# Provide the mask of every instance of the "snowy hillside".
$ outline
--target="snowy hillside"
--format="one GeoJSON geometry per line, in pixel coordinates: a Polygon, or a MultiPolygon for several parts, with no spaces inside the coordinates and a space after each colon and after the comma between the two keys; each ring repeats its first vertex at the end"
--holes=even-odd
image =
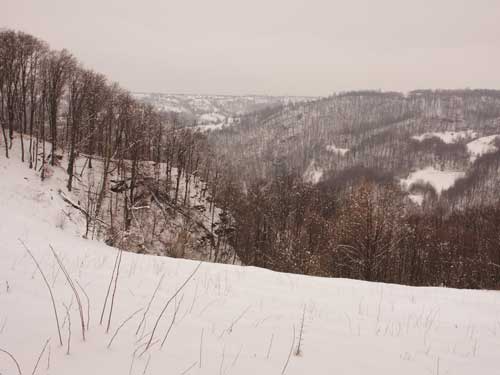
{"type": "MultiPolygon", "coordinates": [[[[479,90],[436,90],[405,94],[390,92],[363,92],[339,93],[327,98],[257,112],[242,117],[240,126],[231,131],[214,133],[211,137],[217,151],[222,155],[226,155],[247,185],[261,177],[271,180],[276,177],[276,163],[283,163],[282,169],[299,173],[307,182],[332,184],[339,174],[354,175],[357,168],[363,167],[376,175],[380,173],[391,174],[394,180],[408,178],[413,172],[433,168],[451,176],[441,188],[439,182],[433,183],[434,177],[441,179],[432,172],[413,176],[428,182],[443,192],[453,187],[458,178],[469,175],[476,169],[488,170],[487,173],[475,174],[479,184],[487,186],[488,196],[499,195],[491,176],[495,174],[494,163],[486,165],[488,158],[496,158],[498,135],[500,127],[500,95],[497,91],[479,90]]],[[[456,201],[464,198],[461,191],[457,196],[447,197],[456,201]]]]}
{"type": "Polygon", "coordinates": [[[452,143],[456,143],[462,139],[473,138],[477,136],[476,132],[472,130],[466,130],[464,131],[456,131],[434,132],[426,133],[416,136],[414,136],[411,138],[420,141],[434,137],[440,138],[443,142],[448,144],[452,143]]]}
{"type": "Polygon", "coordinates": [[[500,338],[500,293],[496,291],[477,291],[436,288],[418,288],[340,279],[327,279],[278,273],[256,268],[203,263],[190,279],[199,262],[123,252],[117,278],[110,284],[118,251],[102,243],[81,238],[84,222],[76,215],[67,215],[72,210],[57,196],[58,175],[42,183],[34,171],[28,169],[14,158],[7,161],[2,155],[0,159],[0,240],[0,374],[17,374],[18,370],[9,353],[16,359],[23,374],[80,375],[93,373],[102,374],[317,374],[498,374],[500,338]],[[61,346],[48,288],[22,242],[30,249],[42,269],[53,292],[61,331],[61,346]],[[81,302],[85,341],[82,336],[82,326],[77,300],[49,247],[53,247],[76,287],[81,302]],[[101,315],[109,285],[111,290],[101,324],[101,315]]]}
{"type": "MultiPolygon", "coordinates": [[[[411,173],[407,178],[400,181],[403,186],[407,189],[411,187],[415,183],[428,183],[434,188],[438,195],[443,191],[448,189],[453,186],[456,180],[460,178],[464,177],[465,173],[458,171],[443,171],[437,170],[432,167],[428,167],[411,173]]],[[[414,200],[416,200],[421,203],[421,199],[417,198],[413,196],[409,196],[414,200]]]]}
{"type": "Polygon", "coordinates": [[[498,149],[494,144],[495,141],[500,138],[500,135],[492,135],[490,136],[482,137],[468,143],[467,148],[471,156],[472,162],[482,155],[487,153],[494,152],[498,149]]]}
{"type": "MultiPolygon", "coordinates": [[[[60,165],[54,166],[45,165],[46,175],[44,182],[45,190],[40,191],[41,198],[49,193],[52,200],[61,206],[55,217],[44,217],[57,226],[64,227],[67,223],[75,221],[82,224],[76,232],[83,237],[100,240],[125,250],[134,252],[219,262],[238,263],[236,255],[223,239],[224,230],[231,225],[227,223],[228,215],[213,203],[205,182],[197,176],[182,171],[178,177],[179,168],[172,168],[169,184],[164,163],[157,164],[147,161],[139,163],[140,174],[137,180],[135,190],[139,199],[129,210],[132,216],[129,228],[123,230],[125,205],[122,200],[127,198],[126,192],[130,187],[130,181],[125,179],[117,173],[117,161],[111,160],[103,190],[102,185],[104,165],[100,157],[91,158],[93,167],[89,168],[89,155],[82,155],[75,160],[75,169],[74,180],[71,192],[67,190],[67,157],[61,156],[60,165]],[[95,211],[100,190],[102,194],[102,202],[99,217],[87,213],[95,211]],[[155,179],[166,189],[154,191],[155,179]],[[112,205],[117,211],[111,215],[108,209],[112,205]],[[165,198],[167,190],[172,197],[165,198]],[[177,189],[179,198],[174,199],[177,189]]],[[[32,170],[24,171],[18,167],[27,168],[27,163],[21,164],[21,147],[13,147],[10,151],[10,160],[2,160],[6,176],[13,176],[14,181],[32,181],[40,179],[40,173],[32,170]]],[[[17,133],[14,138],[14,143],[21,142],[17,133]]],[[[0,147],[0,153],[5,149],[3,143],[0,147]]]]}

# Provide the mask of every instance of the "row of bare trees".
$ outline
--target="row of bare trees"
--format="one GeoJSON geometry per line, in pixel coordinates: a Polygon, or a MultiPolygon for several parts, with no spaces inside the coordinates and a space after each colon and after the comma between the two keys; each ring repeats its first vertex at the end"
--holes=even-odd
{"type": "MultiPolygon", "coordinates": [[[[160,204],[168,204],[163,225],[177,214],[178,206],[191,207],[191,194],[195,184],[207,198],[217,183],[217,160],[208,147],[205,136],[185,129],[176,115],[158,112],[150,105],[138,101],[129,92],[110,82],[102,75],[82,66],[75,57],[66,50],[54,51],[44,42],[28,34],[8,30],[0,32],[0,120],[7,159],[15,142],[20,146],[22,161],[39,172],[43,181],[57,165],[67,170],[67,191],[85,189],[85,202],[79,202],[79,208],[87,217],[87,236],[97,228],[105,229],[107,238],[119,232],[127,232],[134,226],[141,226],[138,210],[150,210],[153,194],[160,204]]],[[[213,237],[210,243],[215,247],[214,227],[205,224],[207,234],[213,237]]],[[[212,203],[206,216],[214,219],[216,208],[212,203]]],[[[181,211],[188,222],[192,222],[191,213],[189,209],[181,211]]]]}

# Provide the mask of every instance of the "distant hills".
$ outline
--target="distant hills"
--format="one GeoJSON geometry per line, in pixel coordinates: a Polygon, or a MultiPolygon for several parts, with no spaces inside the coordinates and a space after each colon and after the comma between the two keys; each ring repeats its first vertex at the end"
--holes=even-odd
{"type": "Polygon", "coordinates": [[[239,116],[266,108],[279,106],[291,103],[295,103],[315,100],[316,98],[310,97],[249,95],[243,96],[216,95],[180,94],[156,93],[137,93],[131,93],[136,99],[153,105],[158,111],[177,113],[188,125],[197,126],[202,130],[208,130],[221,129],[227,126],[233,125],[239,116]]]}
{"type": "Polygon", "coordinates": [[[340,179],[346,182],[355,175],[389,176],[402,182],[411,176],[425,177],[418,182],[428,183],[440,195],[455,202],[482,202],[494,200],[500,192],[500,91],[488,90],[421,90],[406,94],[391,92],[374,92],[370,91],[343,93],[316,100],[289,102],[242,115],[239,126],[210,134],[210,138],[221,154],[228,155],[239,175],[250,181],[258,177],[272,178],[282,170],[301,174],[306,182],[327,184],[331,181],[340,179]],[[434,169],[436,173],[415,173],[434,169]],[[461,179],[460,185],[454,184],[455,179],[461,179]],[[453,181],[449,181],[450,176],[456,177],[453,181]],[[448,181],[443,186],[442,179],[448,181]]]}

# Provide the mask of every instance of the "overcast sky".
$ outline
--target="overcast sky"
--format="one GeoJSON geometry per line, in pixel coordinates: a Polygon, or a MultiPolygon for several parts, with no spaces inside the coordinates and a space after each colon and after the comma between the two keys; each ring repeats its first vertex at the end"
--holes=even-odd
{"type": "Polygon", "coordinates": [[[500,0],[251,0],[0,0],[0,26],[22,30],[44,39],[55,49],[68,48],[85,66],[103,73],[130,91],[223,94],[326,95],[336,91],[359,89],[374,89],[406,91],[417,88],[500,88],[500,0]]]}

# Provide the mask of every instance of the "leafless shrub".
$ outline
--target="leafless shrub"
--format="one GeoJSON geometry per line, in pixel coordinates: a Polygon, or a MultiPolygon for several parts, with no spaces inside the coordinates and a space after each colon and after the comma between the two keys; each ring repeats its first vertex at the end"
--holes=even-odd
{"type": "Polygon", "coordinates": [[[203,367],[202,366],[202,357],[203,339],[204,330],[202,327],[200,338],[199,356],[199,362],[198,360],[199,368],[203,367]]]}
{"type": "Polygon", "coordinates": [[[86,328],[88,332],[90,325],[90,299],[88,295],[82,285],[77,281],[76,282],[77,284],[83,293],[86,299],[87,305],[87,317],[86,328]]]}
{"type": "Polygon", "coordinates": [[[149,355],[143,371],[142,375],[145,375],[149,366],[151,358],[151,355],[149,355]]]}
{"type": "Polygon", "coordinates": [[[163,274],[160,279],[149,302],[141,320],[138,326],[136,331],[136,335],[138,334],[140,330],[143,323],[145,328],[145,321],[147,313],[148,313],[152,303],[159,289],[164,278],[165,274],[163,274]]]}
{"type": "Polygon", "coordinates": [[[25,243],[20,239],[18,239],[18,240],[22,245],[28,253],[33,260],[37,267],[49,291],[53,308],[56,324],[58,332],[59,341],[61,346],[63,345],[61,332],[58,315],[53,292],[51,287],[41,267],[36,259],[25,243]]]}
{"type": "Polygon", "coordinates": [[[78,293],[74,284],[69,274],[64,265],[52,246],[49,243],[49,246],[61,269],[66,278],[66,279],[76,298],[77,303],[79,311],[80,317],[81,326],[82,334],[83,341],[85,341],[85,322],[83,313],[83,309],[79,294],[78,293]]]}
{"type": "Polygon", "coordinates": [[[223,371],[223,367],[225,356],[225,345],[223,348],[221,360],[219,371],[219,375],[222,375],[223,371]]]}
{"type": "Polygon", "coordinates": [[[233,360],[230,367],[233,368],[236,364],[242,351],[243,347],[242,345],[240,348],[240,349],[233,360]]]}
{"type": "Polygon", "coordinates": [[[189,313],[191,313],[195,304],[197,297],[198,293],[198,289],[199,283],[196,284],[195,292],[193,296],[193,298],[189,311],[189,313]]]}
{"type": "Polygon", "coordinates": [[[195,361],[194,363],[190,365],[187,369],[182,372],[181,375],[184,375],[188,373],[192,368],[196,366],[196,364],[197,364],[199,363],[195,361]]]}
{"type": "MultiPolygon", "coordinates": [[[[147,345],[147,342],[140,345],[134,350],[133,355],[135,357],[136,357],[138,352],[147,345]]],[[[154,340],[153,341],[150,345],[150,349],[151,348],[155,345],[161,340],[159,338],[154,340]]],[[[143,353],[144,352],[141,352],[141,356],[143,353]]]]}
{"type": "Polygon", "coordinates": [[[117,254],[115,260],[113,269],[112,273],[108,287],[106,295],[101,314],[100,320],[100,324],[102,325],[105,311],[107,304],[113,281],[116,270],[118,264],[118,260],[120,256],[120,250],[117,250],[117,254]]]}
{"type": "Polygon", "coordinates": [[[182,290],[192,278],[201,266],[202,262],[200,262],[197,266],[184,282],[181,285],[165,304],[156,321],[152,332],[146,347],[141,355],[148,350],[150,346],[152,341],[157,327],[162,317],[169,305],[174,299],[182,290]]]}
{"type": "Polygon", "coordinates": [[[106,331],[106,333],[108,333],[110,328],[112,315],[114,304],[115,297],[116,293],[117,285],[119,274],[122,257],[123,250],[119,250],[119,257],[117,266],[116,271],[116,273],[111,301],[110,309],[109,313],[107,326],[106,331]]]}
{"type": "Polygon", "coordinates": [[[117,328],[114,334],[110,340],[107,346],[108,350],[118,333],[121,328],[137,314],[143,310],[142,308],[136,311],[123,321],[117,328]]]}
{"type": "Polygon", "coordinates": [[[297,356],[301,355],[301,345],[303,332],[305,315],[306,305],[304,305],[300,328],[298,345],[296,351],[295,350],[295,355],[297,356]]]}
{"type": "Polygon", "coordinates": [[[132,356],[132,358],[129,369],[129,375],[132,375],[133,369],[133,368],[135,361],[136,358],[135,353],[132,356]]]}
{"type": "Polygon", "coordinates": [[[1,326],[0,327],[0,333],[1,335],[4,331],[7,323],[7,317],[5,317],[1,326]]]}
{"type": "Polygon", "coordinates": [[[234,327],[243,317],[248,311],[251,307],[252,306],[248,306],[237,318],[232,321],[230,325],[227,329],[226,331],[229,333],[231,333],[234,327]]]}
{"type": "Polygon", "coordinates": [[[15,358],[11,353],[4,349],[0,348],[0,352],[2,352],[9,356],[15,364],[17,368],[18,372],[19,375],[22,375],[21,369],[19,364],[17,360],[15,358]]]}
{"type": "Polygon", "coordinates": [[[46,370],[49,370],[50,368],[51,351],[51,346],[49,343],[49,346],[47,358],[47,363],[46,370]]]}
{"type": "Polygon", "coordinates": [[[32,374],[33,375],[35,375],[37,369],[40,361],[50,341],[50,338],[46,340],[42,350],[39,355],[34,367],[32,374]]]}
{"type": "Polygon", "coordinates": [[[266,359],[269,359],[270,358],[270,354],[273,342],[274,336],[274,332],[271,336],[270,341],[267,352],[266,359]]]}
{"type": "Polygon", "coordinates": [[[178,303],[175,308],[171,323],[170,324],[168,329],[160,346],[160,350],[162,348],[175,322],[177,314],[183,299],[184,295],[182,295],[178,303]]]}
{"type": "Polygon", "coordinates": [[[293,352],[293,349],[295,345],[295,327],[293,324],[293,333],[292,342],[288,356],[281,373],[281,375],[284,375],[286,370],[289,363],[289,361],[293,352]]]}
{"type": "Polygon", "coordinates": [[[67,353],[65,354],[69,355],[70,353],[71,335],[71,320],[69,308],[65,305],[67,304],[63,304],[65,308],[66,312],[66,315],[68,323],[68,330],[67,349],[67,353]]]}

